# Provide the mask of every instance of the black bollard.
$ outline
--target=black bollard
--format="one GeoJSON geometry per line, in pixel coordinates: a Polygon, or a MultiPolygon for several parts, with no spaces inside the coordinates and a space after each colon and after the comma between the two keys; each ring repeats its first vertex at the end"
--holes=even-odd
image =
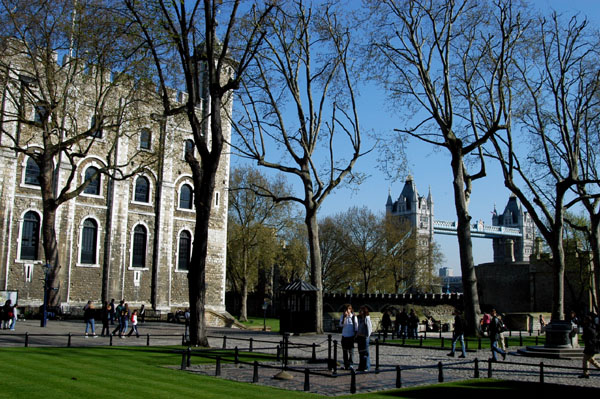
{"type": "Polygon", "coordinates": [[[539,335],[535,337],[535,344],[536,346],[539,345],[539,335]]]}
{"type": "Polygon", "coordinates": [[[67,347],[71,347],[71,343],[72,335],[69,331],[68,338],[68,340],[67,347]]]}
{"type": "Polygon", "coordinates": [[[328,340],[328,364],[330,364],[332,357],[332,336],[330,333],[328,336],[327,342],[328,340]]]}
{"type": "Polygon", "coordinates": [[[187,350],[187,367],[190,367],[191,365],[191,347],[188,347],[187,350]]]}
{"type": "Polygon", "coordinates": [[[396,367],[396,388],[401,388],[402,384],[401,379],[401,368],[398,364],[396,367]]]}
{"type": "Polygon", "coordinates": [[[480,336],[478,339],[478,349],[481,350],[482,348],[482,341],[480,336]]]}
{"type": "Polygon", "coordinates": [[[181,370],[185,370],[186,368],[186,351],[182,351],[181,369],[181,370]]]}
{"type": "Polygon", "coordinates": [[[147,334],[147,340],[146,345],[149,346],[150,346],[150,334],[147,334]]]}
{"type": "Polygon", "coordinates": [[[24,346],[27,347],[29,346],[29,335],[27,331],[25,334],[25,339],[24,346]]]}
{"type": "Polygon", "coordinates": [[[222,349],[226,349],[227,343],[227,337],[225,336],[223,336],[223,342],[222,349]]]}
{"type": "Polygon", "coordinates": [[[215,376],[217,377],[221,375],[221,358],[222,357],[218,356],[216,358],[216,363],[215,376]]]}
{"type": "Polygon", "coordinates": [[[479,366],[479,362],[477,358],[475,358],[474,361],[474,378],[478,378],[480,377],[479,366]]]}
{"type": "Polygon", "coordinates": [[[441,361],[439,362],[438,363],[438,382],[442,383],[443,381],[444,383],[443,369],[443,365],[441,361]]]}
{"type": "Polygon", "coordinates": [[[519,346],[523,346],[523,340],[522,333],[520,330],[519,335],[519,346]]]}
{"type": "Polygon", "coordinates": [[[234,359],[235,364],[239,364],[239,351],[237,345],[234,350],[235,355],[234,359]]]}
{"type": "Polygon", "coordinates": [[[253,379],[252,381],[253,383],[257,383],[259,379],[258,374],[258,361],[254,361],[253,375],[253,379]]]}
{"type": "Polygon", "coordinates": [[[249,352],[253,352],[253,339],[254,338],[250,337],[249,342],[249,352]]]}
{"type": "Polygon", "coordinates": [[[379,348],[379,339],[376,339],[375,344],[376,342],[376,361],[375,370],[378,374],[379,370],[380,361],[379,348]]]}
{"type": "Polygon", "coordinates": [[[334,340],[333,343],[333,357],[334,355],[333,362],[333,374],[336,374],[337,372],[337,340],[334,340]]]}
{"type": "Polygon", "coordinates": [[[352,394],[356,393],[356,372],[352,367],[351,372],[351,378],[350,391],[352,394]]]}
{"type": "Polygon", "coordinates": [[[488,378],[492,378],[492,359],[490,359],[492,358],[488,359],[488,378]]]}
{"type": "Polygon", "coordinates": [[[182,344],[180,345],[184,346],[186,345],[185,334],[182,334],[182,344]]]}
{"type": "Polygon", "coordinates": [[[113,346],[113,335],[111,334],[109,334],[109,346],[113,346]]]}
{"type": "Polygon", "coordinates": [[[540,383],[544,383],[544,363],[542,362],[540,362],[540,383]]]}
{"type": "Polygon", "coordinates": [[[304,375],[305,373],[304,386],[304,391],[306,392],[310,391],[310,370],[307,368],[305,368],[304,375]]]}
{"type": "Polygon", "coordinates": [[[312,347],[312,356],[311,361],[312,363],[316,363],[317,360],[316,355],[316,343],[313,342],[312,347]]]}
{"type": "Polygon", "coordinates": [[[276,361],[280,362],[281,357],[280,353],[281,349],[280,345],[277,345],[276,350],[276,361]]]}
{"type": "Polygon", "coordinates": [[[441,337],[440,335],[441,341],[441,348],[444,348],[444,341],[445,343],[444,338],[445,337],[441,337]]]}
{"type": "Polygon", "coordinates": [[[423,337],[420,338],[420,342],[419,346],[422,347],[423,345],[423,337]]]}

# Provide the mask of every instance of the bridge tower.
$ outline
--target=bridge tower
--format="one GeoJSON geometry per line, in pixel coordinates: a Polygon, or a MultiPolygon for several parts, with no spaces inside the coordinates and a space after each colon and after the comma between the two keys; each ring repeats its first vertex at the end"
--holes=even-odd
{"type": "Polygon", "coordinates": [[[517,228],[521,231],[521,236],[512,238],[507,237],[493,238],[494,263],[508,263],[528,261],[534,250],[535,234],[535,226],[533,221],[528,212],[524,211],[522,206],[512,193],[502,214],[498,214],[494,205],[492,221],[493,226],[517,228]]]}
{"type": "Polygon", "coordinates": [[[432,256],[434,228],[433,229],[434,215],[434,204],[430,189],[427,197],[419,195],[415,184],[412,175],[408,175],[400,195],[396,201],[393,201],[390,192],[386,204],[386,216],[396,217],[400,219],[409,221],[414,230],[417,235],[419,255],[418,253],[416,259],[421,259],[419,267],[415,268],[415,272],[412,278],[412,287],[429,287],[432,285],[433,267],[433,261],[432,256]]]}

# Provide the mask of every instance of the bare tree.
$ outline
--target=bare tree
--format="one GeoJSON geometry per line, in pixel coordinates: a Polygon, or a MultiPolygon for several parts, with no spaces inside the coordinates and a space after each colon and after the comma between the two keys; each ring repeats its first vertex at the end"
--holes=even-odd
{"type": "Polygon", "coordinates": [[[289,203],[275,203],[269,198],[259,195],[263,187],[267,188],[269,192],[284,195],[288,190],[282,180],[271,180],[262,175],[255,169],[247,167],[234,169],[230,176],[228,239],[228,278],[241,294],[240,320],[247,321],[247,298],[249,290],[254,288],[258,279],[259,267],[272,267],[278,254],[279,248],[277,234],[289,224],[287,218],[291,211],[289,203]]]}
{"type": "Polygon", "coordinates": [[[354,279],[352,272],[345,261],[345,253],[342,241],[341,225],[339,225],[337,215],[333,216],[328,216],[319,221],[319,241],[321,253],[322,267],[323,289],[326,292],[343,292],[354,279]]]}
{"type": "Polygon", "coordinates": [[[550,19],[539,19],[539,29],[532,31],[520,54],[521,58],[516,64],[518,71],[514,78],[521,89],[511,106],[514,116],[510,128],[492,139],[495,150],[494,156],[500,161],[506,186],[517,196],[529,213],[552,252],[553,283],[553,320],[564,320],[565,264],[564,229],[566,208],[579,201],[579,197],[567,204],[578,187],[585,198],[584,187],[598,184],[597,176],[582,174],[582,170],[589,170],[582,162],[582,149],[587,152],[596,151],[598,141],[589,136],[589,130],[597,119],[599,80],[600,75],[596,66],[598,42],[589,30],[587,21],[580,22],[574,17],[566,24],[555,12],[550,19]]]}
{"type": "Polygon", "coordinates": [[[311,282],[318,290],[314,324],[317,332],[323,332],[322,317],[322,266],[317,213],[324,200],[351,172],[361,153],[361,135],[353,86],[353,66],[348,51],[351,41],[350,29],[337,18],[332,5],[306,6],[300,1],[281,5],[264,26],[265,43],[258,56],[253,59],[252,71],[243,82],[240,99],[242,113],[235,115],[234,128],[239,138],[237,147],[242,156],[256,160],[259,165],[286,173],[299,178],[302,194],[283,197],[272,196],[277,201],[295,201],[304,208],[310,258],[311,282]]]}
{"type": "Polygon", "coordinates": [[[481,148],[492,136],[505,127],[507,113],[505,107],[507,66],[510,64],[513,48],[522,30],[518,14],[513,11],[510,1],[482,2],[427,0],[382,0],[365,3],[374,20],[370,25],[378,28],[373,30],[371,44],[373,55],[370,65],[377,80],[387,89],[392,100],[408,107],[407,127],[398,129],[402,139],[413,138],[446,150],[451,158],[452,182],[457,219],[457,229],[468,332],[474,335],[478,321],[479,305],[471,242],[469,204],[473,182],[487,175],[481,148]]]}
{"type": "Polygon", "coordinates": [[[119,164],[114,155],[120,141],[136,133],[143,116],[141,101],[147,94],[134,80],[136,65],[141,61],[129,52],[128,28],[113,19],[110,10],[111,0],[80,3],[69,1],[46,2],[34,0],[28,2],[2,1],[0,7],[0,23],[4,27],[0,36],[0,79],[2,87],[2,103],[0,125],[0,146],[32,161],[30,168],[29,185],[39,188],[43,211],[41,235],[45,259],[50,266],[47,286],[50,304],[55,305],[59,302],[58,280],[61,269],[57,238],[57,211],[62,204],[75,198],[91,184],[98,184],[101,174],[109,175],[114,179],[124,179],[153,162],[153,157],[139,152],[119,164]],[[105,156],[103,164],[96,167],[94,173],[83,172],[90,165],[83,162],[89,155],[100,153],[105,156]]]}
{"type": "Polygon", "coordinates": [[[264,34],[259,29],[263,20],[271,11],[273,5],[253,1],[247,11],[248,15],[240,17],[241,0],[226,2],[211,0],[187,2],[172,0],[158,0],[146,2],[125,0],[128,12],[135,22],[146,49],[154,58],[154,81],[158,84],[165,118],[182,113],[186,115],[193,134],[195,150],[187,152],[186,160],[192,171],[196,217],[193,247],[188,279],[190,310],[190,342],[194,345],[207,346],[205,315],[206,260],[210,218],[217,176],[226,144],[227,121],[226,116],[231,105],[231,92],[238,88],[242,77],[254,56],[264,34]],[[187,94],[182,104],[176,103],[171,95],[171,87],[185,87],[187,94]]]}

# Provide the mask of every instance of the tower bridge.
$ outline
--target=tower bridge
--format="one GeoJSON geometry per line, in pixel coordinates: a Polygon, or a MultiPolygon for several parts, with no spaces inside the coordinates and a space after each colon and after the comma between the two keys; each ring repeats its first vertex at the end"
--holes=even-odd
{"type": "MultiPolygon", "coordinates": [[[[533,252],[535,233],[535,226],[532,219],[517,200],[515,196],[511,195],[503,212],[500,215],[494,207],[491,225],[486,225],[483,219],[471,224],[471,237],[491,239],[494,253],[494,262],[503,263],[526,261],[533,252]]],[[[415,184],[411,175],[408,175],[401,193],[395,202],[389,193],[386,205],[386,215],[393,217],[397,217],[409,222],[417,235],[419,246],[417,250],[428,251],[433,243],[434,234],[451,235],[457,235],[457,221],[434,220],[434,202],[430,189],[427,197],[419,195],[415,184]]]]}

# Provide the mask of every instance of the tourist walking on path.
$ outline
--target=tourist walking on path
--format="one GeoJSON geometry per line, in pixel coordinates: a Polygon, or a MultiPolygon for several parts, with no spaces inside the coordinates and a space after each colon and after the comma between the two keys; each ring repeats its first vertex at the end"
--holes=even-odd
{"type": "Polygon", "coordinates": [[[498,347],[499,341],[501,337],[500,335],[504,328],[502,321],[498,317],[496,310],[492,309],[491,313],[491,317],[488,330],[491,343],[492,361],[497,361],[496,353],[502,354],[503,360],[506,358],[506,352],[498,347]]]}
{"type": "Polygon", "coordinates": [[[358,318],[358,323],[356,339],[359,355],[359,364],[358,371],[370,371],[370,363],[369,342],[372,331],[372,324],[367,307],[363,305],[360,308],[358,318]]]}
{"type": "Polygon", "coordinates": [[[86,324],[85,333],[85,338],[88,338],[88,329],[92,330],[90,331],[93,337],[96,338],[95,328],[94,307],[91,300],[90,299],[84,307],[84,319],[86,324]]]}
{"type": "Polygon", "coordinates": [[[582,366],[584,372],[578,378],[589,378],[588,362],[600,370],[600,365],[594,356],[598,353],[597,342],[597,333],[591,316],[587,315],[583,320],[583,336],[582,338],[584,342],[584,354],[582,366]]]}
{"type": "Polygon", "coordinates": [[[464,359],[466,356],[466,351],[464,339],[464,333],[466,324],[464,318],[459,310],[454,310],[454,328],[452,340],[451,352],[447,355],[453,357],[455,356],[456,344],[458,340],[460,340],[462,353],[459,357],[464,359]]]}
{"type": "Polygon", "coordinates": [[[122,308],[121,312],[122,328],[120,334],[120,338],[124,338],[125,334],[127,333],[129,322],[131,316],[128,305],[129,304],[125,303],[122,308]]]}
{"type": "Polygon", "coordinates": [[[2,308],[1,316],[2,316],[0,321],[2,325],[1,327],[4,329],[8,329],[10,328],[10,324],[12,320],[13,314],[12,299],[7,299],[9,300],[6,300],[4,305],[2,308]]]}
{"type": "Polygon", "coordinates": [[[114,297],[108,305],[108,310],[109,320],[111,325],[114,325],[115,321],[115,317],[116,307],[114,297]]]}
{"type": "Polygon", "coordinates": [[[411,310],[408,318],[409,338],[418,339],[418,330],[419,320],[413,308],[411,310]]]}
{"type": "Polygon", "coordinates": [[[110,304],[108,304],[105,300],[101,311],[102,329],[101,336],[108,336],[110,335],[109,324],[109,318],[110,310],[109,308],[110,304]]]}
{"type": "Polygon", "coordinates": [[[113,330],[112,334],[113,336],[118,332],[119,336],[122,336],[123,332],[123,328],[124,324],[122,318],[122,313],[124,304],[124,300],[121,300],[119,304],[115,309],[115,316],[117,323],[117,327],[113,330]]]}
{"type": "Polygon", "coordinates": [[[18,306],[16,303],[12,308],[12,322],[10,326],[10,330],[13,331],[15,330],[16,323],[18,318],[18,306]]]}
{"type": "Polygon", "coordinates": [[[408,336],[408,329],[409,317],[406,311],[406,309],[403,309],[398,315],[396,319],[398,323],[399,327],[398,328],[398,337],[401,338],[407,338],[408,336]]]}
{"type": "Polygon", "coordinates": [[[141,324],[144,324],[145,322],[145,315],[146,311],[145,306],[146,305],[142,304],[139,311],[139,320],[141,324]]]}
{"type": "Polygon", "coordinates": [[[340,319],[339,326],[342,327],[342,338],[341,342],[343,355],[344,369],[347,370],[352,367],[353,359],[352,360],[355,336],[358,328],[357,319],[353,312],[353,307],[349,304],[347,304],[343,313],[340,319]]]}
{"type": "Polygon", "coordinates": [[[138,321],[138,310],[134,310],[131,316],[131,328],[127,336],[131,336],[134,331],[135,331],[136,337],[140,338],[139,337],[139,335],[137,327],[138,321]]]}
{"type": "Polygon", "coordinates": [[[384,342],[387,338],[388,330],[390,330],[392,326],[391,312],[390,310],[386,310],[383,315],[381,323],[384,335],[383,338],[384,342]]]}

